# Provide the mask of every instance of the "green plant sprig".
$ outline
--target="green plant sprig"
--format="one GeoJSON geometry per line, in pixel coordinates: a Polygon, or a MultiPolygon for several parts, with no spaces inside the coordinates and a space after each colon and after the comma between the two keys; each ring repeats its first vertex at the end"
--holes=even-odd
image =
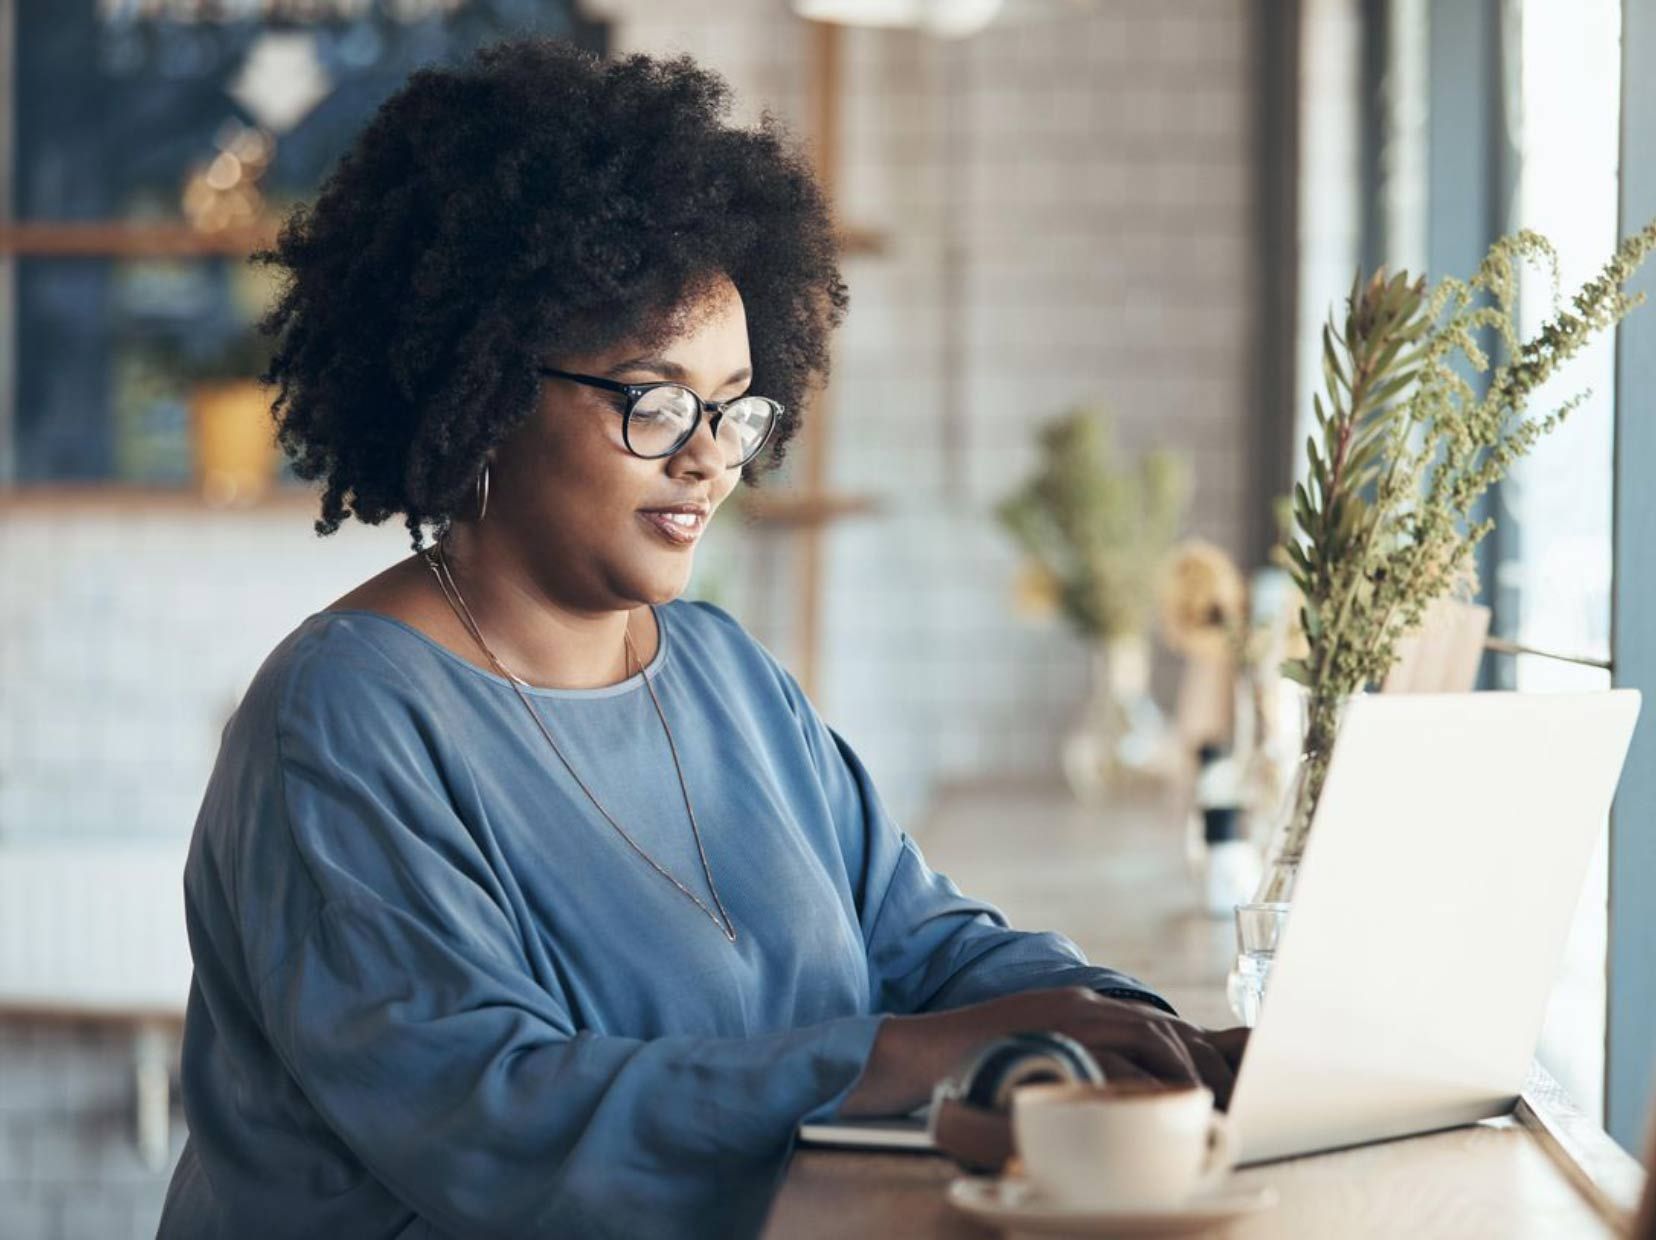
{"type": "Polygon", "coordinates": [[[1397,658],[1398,641],[1419,624],[1428,606],[1466,578],[1471,554],[1493,523],[1472,520],[1476,503],[1541,437],[1555,429],[1588,394],[1578,394],[1542,416],[1528,412],[1530,395],[1600,332],[1613,326],[1643,300],[1622,290],[1656,243],[1656,220],[1623,242],[1600,273],[1577,292],[1566,309],[1559,304],[1557,255],[1543,236],[1526,230],[1496,241],[1470,280],[1446,279],[1429,292],[1424,280],[1382,271],[1355,279],[1339,325],[1332,314],[1322,333],[1325,396],[1314,397],[1315,432],[1307,441],[1308,477],[1294,489],[1295,537],[1287,543],[1291,574],[1301,593],[1308,654],[1285,665],[1285,673],[1311,688],[1313,704],[1336,701],[1383,679],[1397,658]],[[1516,322],[1519,267],[1526,263],[1546,266],[1552,277],[1554,314],[1532,338],[1521,339],[1516,322]],[[1465,372],[1490,373],[1490,359],[1477,339],[1492,329],[1509,359],[1495,367],[1481,395],[1465,372]]]}

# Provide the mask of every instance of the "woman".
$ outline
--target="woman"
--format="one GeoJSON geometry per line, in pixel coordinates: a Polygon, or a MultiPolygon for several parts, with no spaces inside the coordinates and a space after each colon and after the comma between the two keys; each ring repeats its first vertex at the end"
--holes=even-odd
{"type": "Polygon", "coordinates": [[[846,302],[822,195],[773,127],[727,128],[725,85],[686,60],[602,62],[550,41],[497,44],[461,68],[421,70],[380,111],[319,193],[260,258],[289,276],[271,319],[280,439],[303,476],[326,480],[318,532],[403,515],[415,553],[303,621],[268,657],[225,731],[184,876],[195,971],[182,1073],[190,1140],[170,1187],[162,1236],[736,1236],[756,1233],[801,1119],[906,1112],[984,1038],[1024,1028],[1060,1029],[1084,1041],[1113,1072],[1229,1084],[1237,1042],[1190,1027],[1140,982],[1087,962],[1063,936],[1012,931],[995,908],[964,897],[887,817],[858,759],[770,654],[718,607],[681,601],[698,538],[740,478],[779,458],[846,302]]]}

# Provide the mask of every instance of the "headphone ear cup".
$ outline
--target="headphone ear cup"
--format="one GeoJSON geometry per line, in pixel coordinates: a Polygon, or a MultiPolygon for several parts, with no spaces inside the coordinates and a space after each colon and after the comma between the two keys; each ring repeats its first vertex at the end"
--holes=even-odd
{"type": "Polygon", "coordinates": [[[1000,1112],[1010,1112],[1012,1091],[1023,1085],[1043,1081],[1066,1081],[1101,1085],[1106,1078],[1099,1064],[1081,1044],[1068,1036],[1054,1032],[1020,1032],[995,1040],[982,1048],[968,1066],[964,1075],[962,1098],[967,1104],[1000,1112]]]}
{"type": "Polygon", "coordinates": [[[929,1131],[935,1146],[969,1173],[998,1173],[1012,1154],[1011,1105],[1013,1091],[1022,1085],[1050,1081],[1103,1084],[1106,1076],[1094,1057],[1078,1041],[1056,1032],[1020,1032],[993,1040],[975,1051],[960,1074],[939,1084],[934,1094],[929,1131]]]}

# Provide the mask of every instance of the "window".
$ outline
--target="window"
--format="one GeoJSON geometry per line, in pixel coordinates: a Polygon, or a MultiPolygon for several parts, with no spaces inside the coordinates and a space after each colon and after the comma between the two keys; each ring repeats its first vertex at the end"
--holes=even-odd
{"type": "MultiPolygon", "coordinates": [[[[1495,572],[1500,602],[1498,630],[1525,646],[1608,661],[1610,652],[1615,354],[1613,337],[1603,336],[1533,398],[1535,409],[1554,408],[1585,387],[1593,393],[1555,432],[1541,440],[1498,491],[1496,515],[1503,530],[1495,572]]],[[[1520,161],[1515,224],[1542,232],[1558,249],[1564,295],[1591,277],[1618,241],[1620,0],[1524,0],[1519,21],[1516,135],[1520,161]]],[[[1603,1115],[1607,1001],[1605,971],[1608,942],[1608,828],[1582,896],[1560,980],[1551,1000],[1538,1056],[1588,1114],[1603,1115]]],[[[1596,690],[1610,687],[1609,671],[1523,654],[1514,658],[1515,687],[1528,691],[1596,690]]],[[[1523,332],[1533,333],[1552,312],[1548,276],[1529,271],[1521,284],[1523,332]]]]}

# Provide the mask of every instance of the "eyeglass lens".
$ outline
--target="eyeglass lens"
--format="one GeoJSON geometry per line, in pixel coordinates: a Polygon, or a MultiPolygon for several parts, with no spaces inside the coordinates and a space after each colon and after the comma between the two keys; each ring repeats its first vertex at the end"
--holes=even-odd
{"type": "MultiPolygon", "coordinates": [[[[634,452],[644,456],[669,455],[685,443],[696,424],[697,399],[691,391],[681,386],[668,384],[645,391],[633,405],[627,428],[629,444],[634,452]]],[[[717,439],[729,466],[745,461],[764,440],[774,417],[774,409],[770,402],[761,397],[744,397],[726,406],[719,423],[717,439]]]]}

